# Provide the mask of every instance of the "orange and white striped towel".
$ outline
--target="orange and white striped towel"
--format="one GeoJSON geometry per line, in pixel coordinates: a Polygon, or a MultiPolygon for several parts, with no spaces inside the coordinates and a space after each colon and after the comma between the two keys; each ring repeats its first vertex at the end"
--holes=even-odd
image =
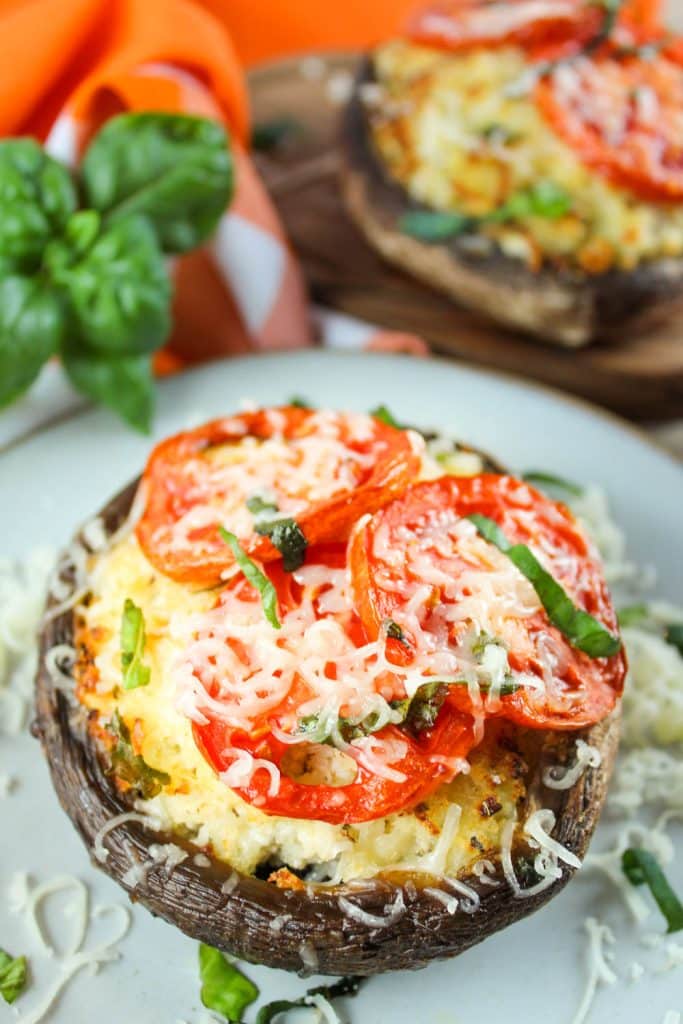
{"type": "MultiPolygon", "coordinates": [[[[87,143],[107,118],[124,111],[159,110],[190,113],[219,118],[230,132],[236,167],[236,192],[209,246],[174,260],[174,331],[166,347],[156,357],[156,369],[161,373],[176,370],[188,363],[251,350],[302,347],[314,343],[315,331],[298,265],[289,248],[277,214],[246,152],[249,124],[244,78],[223,19],[199,0],[0,0],[0,136],[31,135],[41,140],[52,155],[74,167],[87,143]]],[[[0,416],[0,446],[24,432],[26,425],[70,406],[76,398],[50,365],[24,402],[0,416]]],[[[319,326],[334,347],[375,347],[417,350],[419,341],[349,321],[320,317],[319,326]]]]}

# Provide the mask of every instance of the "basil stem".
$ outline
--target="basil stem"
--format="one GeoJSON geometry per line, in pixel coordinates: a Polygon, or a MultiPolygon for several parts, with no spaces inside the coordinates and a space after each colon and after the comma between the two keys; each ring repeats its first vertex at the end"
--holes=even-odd
{"type": "Polygon", "coordinates": [[[584,490],[580,485],[561,477],[543,471],[531,470],[522,474],[522,479],[530,484],[535,485],[545,490],[547,488],[563,490],[577,497],[583,495],[584,490]]]}
{"type": "Polygon", "coordinates": [[[575,605],[560,584],[543,568],[529,548],[523,544],[511,544],[499,526],[491,519],[476,512],[466,517],[474,524],[481,536],[506,554],[533,586],[550,620],[570,642],[575,647],[594,658],[612,656],[621,649],[621,639],[608,631],[597,619],[575,605]]]}
{"type": "Polygon", "coordinates": [[[0,994],[7,1004],[12,1004],[25,988],[28,976],[28,968],[26,956],[14,958],[0,948],[0,994]]]}
{"type": "Polygon", "coordinates": [[[635,886],[647,884],[660,910],[667,922],[667,933],[672,933],[683,930],[683,906],[670,885],[654,856],[649,852],[639,848],[629,848],[622,853],[622,869],[631,884],[635,886]]]}
{"type": "Polygon", "coordinates": [[[360,988],[367,980],[365,977],[349,976],[340,979],[332,984],[309,989],[304,996],[294,1000],[277,1000],[270,1003],[261,1008],[256,1019],[256,1024],[271,1024],[277,1016],[294,1009],[315,1005],[311,1001],[313,996],[320,995],[329,1001],[343,997],[353,997],[357,995],[360,988]]]}
{"type": "Polygon", "coordinates": [[[121,662],[123,673],[123,689],[130,690],[149,685],[152,670],[142,662],[146,643],[146,635],[143,612],[130,598],[126,598],[123,609],[120,632],[121,662]]]}
{"type": "Polygon", "coordinates": [[[220,951],[202,943],[199,946],[199,962],[201,983],[201,1000],[204,1006],[211,1010],[221,1014],[231,1022],[240,1022],[243,1011],[258,998],[259,990],[234,964],[230,963],[220,951]]]}
{"type": "Polygon", "coordinates": [[[265,617],[276,630],[282,627],[277,614],[278,606],[277,593],[272,583],[268,578],[249,557],[240,544],[236,536],[219,525],[219,533],[223,540],[231,547],[237,563],[249,583],[260,593],[265,617]]]}

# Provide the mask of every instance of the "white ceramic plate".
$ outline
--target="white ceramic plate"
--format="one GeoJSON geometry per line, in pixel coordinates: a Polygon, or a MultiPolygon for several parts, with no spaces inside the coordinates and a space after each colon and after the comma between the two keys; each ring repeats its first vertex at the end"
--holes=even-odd
{"type": "MultiPolygon", "coordinates": [[[[317,404],[366,410],[384,401],[403,420],[441,429],[490,451],[513,468],[545,468],[577,480],[600,482],[609,493],[615,514],[627,530],[634,559],[658,567],[660,595],[681,601],[683,473],[676,463],[623,424],[586,406],[516,380],[437,361],[420,361],[382,356],[311,353],[242,359],[213,365],[161,383],[155,438],[235,409],[244,397],[269,405],[299,394],[317,404]]],[[[664,956],[640,946],[629,917],[604,880],[580,877],[545,909],[453,961],[439,963],[417,974],[405,973],[373,979],[345,1013],[354,1024],[568,1023],[577,1007],[585,981],[585,947],[582,924],[588,913],[606,918],[618,936],[616,970],[624,975],[634,959],[652,967],[664,956]]],[[[0,457],[0,556],[21,557],[39,543],[61,544],[122,485],[140,471],[151,442],[124,430],[104,411],[89,412],[22,443],[0,457]]],[[[7,911],[6,887],[12,873],[23,869],[39,880],[69,871],[86,880],[95,902],[127,902],[124,893],[91,866],[81,842],[55,800],[38,745],[26,735],[15,739],[0,737],[0,770],[20,777],[16,791],[0,803],[0,945],[31,956],[37,984],[16,1006],[26,1015],[58,968],[40,955],[22,920],[7,911]]],[[[123,958],[94,977],[80,975],[48,1018],[54,1024],[120,1024],[170,1024],[202,1020],[195,943],[141,908],[134,908],[133,930],[122,944],[123,958]]],[[[668,1009],[683,1011],[683,968],[600,990],[589,1021],[661,1024],[668,1009]]],[[[300,995],[308,984],[282,972],[248,968],[267,999],[300,995]]],[[[679,893],[683,891],[683,832],[677,833],[680,855],[670,876],[679,893]]],[[[661,920],[654,911],[646,927],[662,933],[661,920]]],[[[0,1022],[15,1020],[14,1013],[0,1003],[0,1022]]]]}

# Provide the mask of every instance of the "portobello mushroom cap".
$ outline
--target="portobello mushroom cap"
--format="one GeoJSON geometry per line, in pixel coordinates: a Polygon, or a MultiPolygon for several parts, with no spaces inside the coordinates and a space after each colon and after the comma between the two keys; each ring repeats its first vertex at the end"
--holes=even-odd
{"type": "MultiPolygon", "coordinates": [[[[93,861],[148,910],[180,928],[185,934],[248,961],[304,973],[371,975],[391,970],[423,967],[436,958],[455,956],[502,928],[538,909],[564,887],[574,871],[563,864],[563,876],[537,895],[516,899],[505,880],[500,861],[495,864],[498,886],[485,885],[474,875],[458,876],[479,895],[480,904],[474,913],[463,899],[453,914],[432,893],[443,883],[437,878],[403,872],[335,886],[305,883],[289,889],[235,871],[221,860],[195,856],[200,850],[178,834],[153,831],[138,821],[123,820],[103,838],[99,833],[114,817],[134,810],[133,800],[119,791],[107,768],[107,752],[88,726],[91,713],[71,694],[69,681],[59,682],[46,667],[46,654],[58,644],[74,645],[76,617],[72,609],[47,619],[39,634],[40,656],[36,682],[34,734],[40,739],[60,802],[85,843],[93,861]],[[149,844],[171,842],[184,849],[189,857],[171,869],[150,857],[149,844]],[[341,896],[364,913],[386,918],[386,926],[377,927],[339,905],[341,896]],[[94,855],[98,838],[108,852],[103,863],[94,855]],[[139,864],[146,868],[133,883],[129,869],[139,864]]],[[[524,814],[542,806],[551,808],[558,818],[552,836],[582,859],[600,814],[618,742],[619,713],[580,733],[534,733],[538,755],[528,766],[524,814]],[[578,736],[602,752],[600,767],[588,767],[574,786],[565,790],[548,789],[541,783],[544,766],[572,764],[578,736]]],[[[137,487],[137,480],[117,495],[100,514],[110,536],[128,517],[137,487]]],[[[536,880],[533,868],[534,851],[517,839],[511,853],[522,885],[531,885],[536,880]]],[[[50,599],[47,611],[57,603],[50,599]]]]}
{"type": "Polygon", "coordinates": [[[505,325],[567,348],[579,348],[598,338],[618,342],[627,329],[629,333],[644,332],[683,307],[683,258],[665,258],[644,262],[632,271],[616,270],[595,274],[546,266],[538,271],[531,271],[522,261],[506,255],[495,245],[488,251],[479,251],[466,236],[456,236],[444,243],[429,243],[407,235],[397,226],[401,216],[409,211],[427,211],[431,208],[413,199],[402,185],[391,176],[373,145],[367,109],[362,100],[363,86],[376,81],[371,58],[362,62],[350,100],[345,110],[342,128],[342,189],[348,212],[371,246],[384,258],[435,289],[505,325]]]}

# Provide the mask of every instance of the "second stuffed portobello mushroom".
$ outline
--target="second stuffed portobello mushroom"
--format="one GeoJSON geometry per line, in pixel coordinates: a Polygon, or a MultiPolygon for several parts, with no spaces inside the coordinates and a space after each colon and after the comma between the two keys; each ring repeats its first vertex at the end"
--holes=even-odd
{"type": "Polygon", "coordinates": [[[677,127],[683,108],[683,48],[661,26],[657,5],[639,3],[552,5],[558,14],[523,0],[503,4],[474,1],[424,9],[406,28],[402,37],[382,44],[363,61],[345,117],[343,187],[349,212],[369,241],[387,259],[460,302],[510,326],[567,347],[579,347],[596,338],[619,341],[625,330],[640,333],[679,310],[683,301],[683,178],[677,156],[677,127]],[[556,9],[572,6],[574,18],[562,21],[556,9]]]}
{"type": "Polygon", "coordinates": [[[96,862],[137,900],[190,935],[248,960],[296,971],[361,975],[423,966],[436,958],[455,955],[540,906],[562,888],[581,861],[602,807],[616,745],[624,660],[597,555],[567,510],[466,448],[368,416],[284,407],[226,418],[162,443],[153,453],[143,477],[124,490],[79,534],[64,557],[42,631],[35,722],[60,800],[96,862]]]}

